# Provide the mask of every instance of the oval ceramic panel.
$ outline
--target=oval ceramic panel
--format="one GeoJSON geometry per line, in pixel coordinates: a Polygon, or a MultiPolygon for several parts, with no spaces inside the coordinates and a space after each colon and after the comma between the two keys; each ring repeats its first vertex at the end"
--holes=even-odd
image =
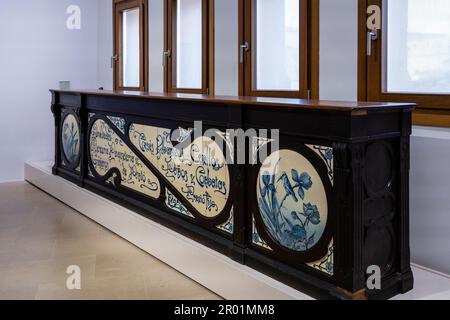
{"type": "Polygon", "coordinates": [[[65,156],[67,160],[70,164],[74,164],[78,163],[80,151],[80,135],[78,123],[74,115],[70,114],[66,116],[63,122],[62,131],[62,145],[65,156]]]}
{"type": "Polygon", "coordinates": [[[309,251],[319,242],[324,233],[328,216],[328,206],[325,188],[319,174],[312,164],[302,154],[289,150],[282,150],[274,153],[265,160],[259,173],[257,187],[257,198],[261,217],[268,233],[275,242],[288,249],[300,252],[309,251]]]}
{"type": "Polygon", "coordinates": [[[91,128],[90,137],[90,154],[92,165],[95,171],[99,176],[104,177],[113,169],[120,171],[121,185],[128,188],[146,195],[152,198],[156,199],[160,196],[161,190],[159,182],[157,178],[145,165],[139,158],[114,131],[104,120],[99,119],[95,121],[91,128]]]}
{"type": "Polygon", "coordinates": [[[230,175],[224,154],[218,144],[210,138],[201,136],[188,143],[182,148],[175,148],[171,140],[171,130],[168,129],[136,124],[131,124],[129,131],[129,136],[131,141],[148,160],[153,164],[172,186],[176,188],[180,193],[195,209],[198,213],[207,218],[214,218],[220,215],[225,208],[228,200],[230,189],[230,175]]]}

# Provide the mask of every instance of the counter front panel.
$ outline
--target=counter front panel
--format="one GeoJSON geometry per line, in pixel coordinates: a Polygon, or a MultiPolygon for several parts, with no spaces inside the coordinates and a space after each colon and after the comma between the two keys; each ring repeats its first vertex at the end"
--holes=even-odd
{"type": "Polygon", "coordinates": [[[399,104],[338,103],[287,99],[258,99],[116,92],[52,90],[52,109],[55,119],[55,133],[56,149],[54,173],[113,200],[196,240],[243,264],[250,266],[318,298],[349,299],[383,299],[411,290],[413,282],[409,258],[409,180],[409,141],[413,105],[399,104]],[[374,266],[378,268],[382,281],[381,289],[370,287],[370,270],[374,266]]]}

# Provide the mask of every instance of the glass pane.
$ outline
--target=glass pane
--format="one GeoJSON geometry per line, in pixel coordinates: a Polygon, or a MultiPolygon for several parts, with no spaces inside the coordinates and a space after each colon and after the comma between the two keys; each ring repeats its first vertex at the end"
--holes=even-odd
{"type": "Polygon", "coordinates": [[[282,91],[298,91],[300,87],[299,75],[300,71],[299,63],[300,59],[299,42],[300,35],[299,0],[254,0],[256,7],[256,57],[255,61],[256,67],[256,79],[255,84],[256,90],[282,91]]]}
{"type": "Polygon", "coordinates": [[[443,93],[450,93],[450,0],[396,0],[394,1],[384,1],[387,6],[387,30],[385,71],[385,88],[388,92],[411,93],[426,93],[430,94],[443,93]]]}
{"type": "Polygon", "coordinates": [[[127,87],[140,87],[140,15],[139,8],[128,10],[123,12],[123,37],[122,42],[123,48],[122,67],[123,73],[122,77],[123,81],[122,86],[127,87]]]}
{"type": "Polygon", "coordinates": [[[176,65],[176,87],[180,88],[197,89],[202,89],[202,0],[177,0],[177,10],[176,23],[177,27],[176,34],[176,58],[174,62],[176,65]]]}

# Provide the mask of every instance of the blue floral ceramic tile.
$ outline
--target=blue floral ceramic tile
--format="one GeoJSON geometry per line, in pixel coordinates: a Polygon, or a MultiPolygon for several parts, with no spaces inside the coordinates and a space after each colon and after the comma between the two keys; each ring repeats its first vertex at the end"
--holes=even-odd
{"type": "Polygon", "coordinates": [[[253,225],[252,236],[252,240],[253,244],[254,244],[268,250],[272,251],[272,249],[260,236],[257,229],[255,220],[253,217],[253,225]]]}
{"type": "Polygon", "coordinates": [[[168,208],[181,214],[187,216],[191,218],[195,218],[180,201],[167,189],[166,190],[166,205],[168,208]]]}
{"type": "Polygon", "coordinates": [[[125,123],[126,125],[125,119],[118,117],[109,116],[107,117],[124,135],[125,133],[125,123]]]}
{"type": "Polygon", "coordinates": [[[70,114],[64,119],[62,130],[62,144],[63,150],[67,160],[70,164],[74,164],[78,162],[80,153],[80,135],[78,123],[74,115],[70,114]]]}
{"type": "Polygon", "coordinates": [[[307,264],[311,267],[329,275],[334,275],[334,245],[332,240],[329,246],[328,251],[328,252],[325,257],[316,262],[307,264]]]}
{"type": "Polygon", "coordinates": [[[221,230],[228,233],[233,234],[234,230],[234,208],[232,208],[230,213],[230,217],[227,222],[217,227],[221,230]]]}
{"type": "Polygon", "coordinates": [[[282,246],[295,251],[302,252],[312,249],[320,240],[324,232],[328,215],[328,207],[325,188],[317,171],[309,161],[299,153],[289,150],[282,150],[272,154],[263,164],[258,180],[257,193],[258,202],[261,216],[267,231],[273,240],[282,246]]]}
{"type": "Polygon", "coordinates": [[[307,146],[315,152],[315,153],[319,155],[326,165],[328,170],[328,174],[331,182],[333,185],[334,179],[334,152],[333,148],[323,146],[315,145],[309,145],[307,146]]]}

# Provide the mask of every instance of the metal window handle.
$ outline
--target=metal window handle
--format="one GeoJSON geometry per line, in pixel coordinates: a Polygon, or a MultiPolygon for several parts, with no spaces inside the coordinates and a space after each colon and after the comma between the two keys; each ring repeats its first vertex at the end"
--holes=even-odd
{"type": "Polygon", "coordinates": [[[115,61],[119,60],[118,59],[118,55],[116,54],[112,56],[111,57],[111,68],[115,67],[114,66],[115,61]]]}
{"type": "Polygon", "coordinates": [[[243,64],[244,62],[245,54],[250,48],[249,44],[250,43],[246,42],[242,45],[240,45],[240,63],[243,64]]]}
{"type": "Polygon", "coordinates": [[[163,59],[162,63],[164,67],[165,66],[168,58],[171,57],[171,51],[169,50],[165,51],[163,51],[163,59]]]}
{"type": "Polygon", "coordinates": [[[375,29],[374,30],[367,32],[367,56],[371,56],[372,54],[372,42],[378,40],[378,31],[379,30],[375,29]]]}

